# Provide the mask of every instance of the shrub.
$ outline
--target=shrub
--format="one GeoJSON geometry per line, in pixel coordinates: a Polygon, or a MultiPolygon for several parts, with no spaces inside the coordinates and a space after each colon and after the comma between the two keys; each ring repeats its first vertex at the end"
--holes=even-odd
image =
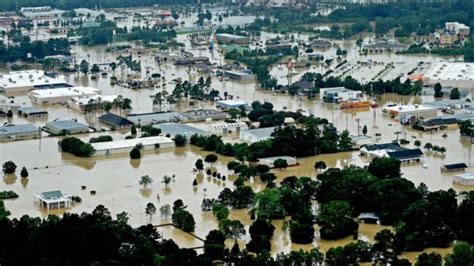
{"type": "Polygon", "coordinates": [[[6,161],[3,165],[2,169],[3,169],[4,174],[11,174],[15,173],[17,167],[15,163],[12,161],[6,161]]]}
{"type": "Polygon", "coordinates": [[[89,157],[93,155],[95,151],[93,147],[89,144],[84,142],[77,138],[73,137],[66,137],[60,141],[60,146],[62,151],[64,152],[68,152],[76,156],[81,157],[89,157]]]}
{"type": "Polygon", "coordinates": [[[138,147],[134,147],[130,152],[130,154],[129,154],[131,159],[140,159],[141,157],[141,153],[139,148],[138,147]]]}

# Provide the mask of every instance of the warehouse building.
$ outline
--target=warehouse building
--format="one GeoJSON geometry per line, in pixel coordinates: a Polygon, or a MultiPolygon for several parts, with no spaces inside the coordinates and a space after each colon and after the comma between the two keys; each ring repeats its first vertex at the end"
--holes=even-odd
{"type": "Polygon", "coordinates": [[[177,135],[183,135],[189,140],[191,136],[197,134],[197,135],[201,135],[205,136],[210,134],[209,133],[205,131],[189,125],[184,124],[172,123],[162,123],[158,125],[154,125],[153,127],[158,128],[161,130],[161,134],[173,138],[177,135]]]}
{"type": "Polygon", "coordinates": [[[45,130],[50,133],[55,135],[72,134],[88,133],[89,131],[89,126],[76,122],[78,121],[70,120],[58,120],[46,123],[45,130]]]}
{"type": "Polygon", "coordinates": [[[182,115],[182,114],[175,112],[153,112],[153,113],[131,114],[127,116],[127,119],[131,121],[136,125],[140,125],[142,126],[168,122],[177,122],[186,121],[187,117],[182,115]]]}
{"type": "Polygon", "coordinates": [[[0,127],[0,141],[6,141],[19,140],[39,138],[41,133],[40,129],[32,124],[23,124],[17,125],[11,124],[7,124],[0,127]]]}
{"type": "Polygon", "coordinates": [[[194,110],[190,110],[182,112],[181,115],[186,116],[187,120],[195,122],[201,121],[212,120],[219,120],[226,119],[227,117],[227,113],[219,111],[212,109],[196,109],[194,110]]]}
{"type": "Polygon", "coordinates": [[[68,84],[62,79],[46,75],[44,71],[40,70],[25,70],[23,71],[12,71],[8,74],[4,74],[0,75],[0,92],[10,93],[15,92],[26,92],[35,89],[57,88],[64,87],[72,87],[68,84]]]}
{"type": "Polygon", "coordinates": [[[175,147],[174,141],[170,138],[165,137],[161,136],[152,137],[129,139],[118,140],[106,142],[93,143],[91,144],[95,151],[94,156],[106,156],[114,154],[118,154],[122,153],[125,154],[130,152],[133,148],[139,144],[143,146],[142,150],[152,150],[164,148],[170,148],[175,147]]]}
{"type": "Polygon", "coordinates": [[[99,121],[111,127],[118,129],[128,128],[132,127],[134,123],[131,121],[121,116],[112,113],[108,113],[99,117],[99,121]]]}
{"type": "Polygon", "coordinates": [[[46,117],[48,116],[48,112],[45,110],[40,109],[36,107],[23,107],[17,110],[18,114],[19,115],[28,118],[39,118],[46,117]]]}
{"type": "Polygon", "coordinates": [[[474,184],[474,173],[465,173],[467,174],[462,174],[456,175],[453,177],[453,181],[456,185],[457,184],[465,186],[473,186],[474,184]]]}
{"type": "Polygon", "coordinates": [[[416,105],[411,105],[389,106],[384,108],[383,111],[384,113],[389,115],[393,118],[397,119],[403,124],[413,124],[417,121],[429,118],[437,117],[438,113],[438,109],[430,106],[422,105],[414,104],[416,105]]]}
{"type": "Polygon", "coordinates": [[[423,79],[424,84],[429,86],[433,86],[437,83],[440,83],[443,87],[447,87],[463,89],[470,89],[474,88],[474,63],[460,62],[439,62],[437,63],[433,63],[427,72],[424,74],[423,79]]]}
{"type": "Polygon", "coordinates": [[[101,93],[100,89],[89,87],[84,87],[78,86],[80,87],[70,87],[51,89],[42,89],[32,90],[29,94],[32,102],[39,104],[58,103],[65,103],[69,100],[75,97],[97,97],[101,93]]]}

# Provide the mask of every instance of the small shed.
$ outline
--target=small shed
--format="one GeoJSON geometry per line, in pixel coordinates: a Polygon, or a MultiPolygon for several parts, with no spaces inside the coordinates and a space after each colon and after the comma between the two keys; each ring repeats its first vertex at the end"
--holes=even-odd
{"type": "Polygon", "coordinates": [[[28,117],[33,118],[42,117],[46,117],[48,114],[49,113],[45,110],[40,109],[35,107],[22,107],[17,111],[20,116],[28,117]]]}
{"type": "Polygon", "coordinates": [[[71,204],[71,196],[66,194],[63,194],[60,190],[56,190],[54,191],[42,192],[42,193],[34,195],[35,201],[39,202],[39,203],[42,208],[53,209],[66,208],[70,208],[71,204]]]}
{"type": "Polygon", "coordinates": [[[464,163],[456,163],[452,164],[447,164],[442,166],[441,168],[441,172],[453,172],[464,171],[464,170],[469,167],[464,163]]]}

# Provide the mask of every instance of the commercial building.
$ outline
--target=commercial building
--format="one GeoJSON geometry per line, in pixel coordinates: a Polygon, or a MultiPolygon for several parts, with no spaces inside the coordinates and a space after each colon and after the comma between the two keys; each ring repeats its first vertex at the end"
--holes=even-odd
{"type": "Polygon", "coordinates": [[[47,75],[41,70],[26,70],[24,71],[12,71],[8,74],[4,74],[0,75],[0,92],[10,93],[13,92],[26,92],[30,90],[37,89],[53,88],[66,87],[71,87],[71,85],[67,84],[63,79],[59,78],[55,78],[47,75]]]}
{"type": "Polygon", "coordinates": [[[223,33],[221,34],[216,34],[216,37],[219,44],[227,44],[225,45],[232,44],[249,44],[250,42],[250,38],[246,36],[235,35],[233,34],[223,33]]]}
{"type": "Polygon", "coordinates": [[[162,124],[154,125],[153,127],[161,129],[161,134],[167,136],[169,135],[172,139],[173,138],[177,135],[183,135],[189,140],[190,137],[195,134],[200,135],[205,135],[203,136],[209,135],[209,133],[205,131],[189,125],[184,124],[172,123],[160,123],[162,124]]]}
{"type": "Polygon", "coordinates": [[[188,121],[199,122],[197,121],[215,120],[219,120],[226,119],[228,115],[227,114],[227,113],[211,109],[197,109],[193,110],[188,110],[180,113],[184,116],[186,117],[188,121]]]}
{"type": "Polygon", "coordinates": [[[45,110],[40,109],[36,107],[22,107],[17,111],[18,113],[18,115],[28,118],[37,118],[46,117],[48,116],[48,112],[45,110]]]}
{"type": "Polygon", "coordinates": [[[153,113],[131,114],[127,116],[127,119],[131,121],[136,125],[140,125],[142,126],[155,124],[169,122],[177,122],[186,121],[187,117],[179,113],[175,112],[153,112],[153,113]]]}
{"type": "Polygon", "coordinates": [[[102,105],[106,102],[110,102],[110,103],[114,102],[115,99],[117,99],[118,95],[96,95],[92,96],[82,96],[74,97],[70,98],[67,102],[67,106],[73,109],[84,111],[86,105],[92,102],[96,104],[100,104],[102,105]]]}
{"type": "Polygon", "coordinates": [[[239,132],[248,128],[248,125],[244,122],[236,122],[234,123],[219,123],[213,124],[210,131],[211,131],[218,134],[224,134],[234,132],[240,133],[239,132]]]}
{"type": "Polygon", "coordinates": [[[467,174],[463,174],[455,175],[453,178],[453,182],[460,185],[467,186],[473,186],[474,184],[474,173],[465,173],[467,174]]]}
{"type": "Polygon", "coordinates": [[[132,127],[134,123],[131,121],[121,116],[112,113],[108,113],[99,117],[99,121],[111,127],[118,129],[128,128],[132,127]]]}
{"type": "Polygon", "coordinates": [[[60,103],[65,103],[72,98],[77,97],[97,97],[101,90],[96,88],[88,87],[64,87],[66,88],[46,89],[42,89],[32,90],[29,94],[32,102],[39,104],[60,103]]]}
{"type": "Polygon", "coordinates": [[[436,117],[438,113],[438,109],[429,106],[414,104],[416,105],[411,105],[389,106],[383,109],[384,114],[387,114],[394,118],[398,119],[402,124],[413,124],[417,121],[426,119],[436,117]]]}
{"type": "Polygon", "coordinates": [[[31,139],[38,138],[42,135],[40,129],[32,124],[22,124],[18,125],[10,124],[5,124],[7,125],[0,126],[0,141],[7,141],[16,140],[31,139]]]}
{"type": "Polygon", "coordinates": [[[68,134],[73,134],[88,133],[89,131],[89,126],[76,122],[78,121],[70,120],[58,120],[46,123],[45,130],[52,134],[58,135],[67,133],[68,134]]]}
{"type": "Polygon", "coordinates": [[[461,121],[457,119],[452,117],[437,117],[435,118],[427,119],[420,122],[419,126],[423,131],[427,131],[444,129],[452,127],[458,127],[459,122],[461,121]]]}
{"type": "Polygon", "coordinates": [[[470,89],[474,88],[474,63],[460,62],[438,62],[432,64],[429,69],[425,72],[423,76],[423,80],[424,84],[429,86],[433,86],[437,83],[440,83],[443,87],[447,87],[463,89],[470,89]]]}
{"type": "Polygon", "coordinates": [[[445,100],[428,102],[424,102],[423,105],[439,109],[440,110],[458,109],[462,109],[471,107],[472,105],[473,104],[469,101],[456,99],[452,99],[448,100],[445,100]]]}
{"type": "Polygon", "coordinates": [[[420,149],[416,148],[414,149],[405,149],[391,152],[387,152],[387,155],[392,158],[396,159],[404,163],[416,162],[420,162],[424,154],[423,153],[420,149]]]}
{"type": "Polygon", "coordinates": [[[114,154],[125,153],[129,153],[137,144],[141,144],[143,146],[143,150],[154,150],[160,148],[168,148],[175,147],[174,141],[170,138],[165,137],[161,136],[152,137],[129,139],[118,140],[106,142],[93,143],[91,144],[95,151],[94,156],[106,156],[114,154]]]}
{"type": "Polygon", "coordinates": [[[252,129],[240,131],[240,139],[252,143],[264,140],[271,138],[271,134],[275,131],[275,127],[268,127],[266,128],[262,128],[252,129]]]}
{"type": "Polygon", "coordinates": [[[320,89],[320,99],[325,102],[333,103],[337,103],[345,101],[354,100],[356,100],[362,97],[362,92],[360,91],[350,90],[343,87],[334,87],[332,88],[324,88],[320,89]]]}
{"type": "Polygon", "coordinates": [[[229,70],[224,72],[224,76],[228,77],[230,79],[241,81],[247,81],[254,80],[254,76],[250,70],[238,71],[229,70]]]}

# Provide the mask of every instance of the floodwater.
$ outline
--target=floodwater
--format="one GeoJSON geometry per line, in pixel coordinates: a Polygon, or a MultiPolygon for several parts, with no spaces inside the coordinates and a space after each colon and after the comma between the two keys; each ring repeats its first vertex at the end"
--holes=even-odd
{"type": "MultiPolygon", "coordinates": [[[[203,198],[215,198],[224,187],[232,187],[233,177],[224,182],[202,175],[193,174],[194,161],[208,154],[195,147],[188,147],[147,152],[140,161],[131,161],[127,154],[83,159],[59,152],[57,144],[58,138],[46,138],[0,144],[0,161],[13,160],[20,167],[27,167],[30,175],[28,179],[12,176],[5,176],[0,184],[0,190],[12,190],[20,194],[18,199],[4,201],[14,217],[19,217],[24,214],[45,217],[49,214],[60,214],[65,210],[44,210],[33,204],[33,194],[58,189],[65,193],[80,196],[83,201],[67,211],[76,213],[92,211],[99,203],[105,205],[114,215],[123,211],[129,214],[131,224],[135,226],[150,222],[154,224],[167,223],[171,220],[160,217],[159,212],[150,219],[144,213],[146,204],[152,201],[158,208],[166,204],[171,204],[178,198],[182,199],[196,220],[196,235],[204,238],[210,230],[217,228],[217,222],[211,213],[202,213],[200,206],[203,198]],[[142,175],[150,175],[155,181],[145,190],[138,183],[142,175]],[[166,187],[161,181],[163,175],[176,175],[173,182],[166,187]],[[197,189],[191,186],[195,177],[198,181],[197,189]],[[97,195],[91,195],[90,190],[95,190],[97,195]],[[87,186],[84,191],[80,186],[87,186]]],[[[327,118],[341,130],[346,128],[355,136],[364,125],[368,125],[368,135],[375,141],[375,133],[381,133],[380,144],[395,139],[394,131],[402,131],[401,137],[412,141],[407,147],[413,147],[413,140],[420,139],[423,145],[427,142],[448,148],[446,155],[427,153],[422,163],[402,166],[403,176],[418,185],[423,182],[432,190],[455,188],[456,192],[469,189],[452,185],[452,174],[440,173],[440,166],[446,163],[465,162],[470,165],[470,141],[459,136],[458,128],[430,133],[419,132],[399,125],[396,121],[382,115],[381,109],[366,109],[342,111],[332,104],[321,104],[319,100],[308,100],[302,97],[277,94],[256,88],[255,82],[245,83],[219,80],[213,76],[213,88],[250,102],[256,100],[272,102],[277,110],[285,109],[293,111],[300,109],[305,113],[327,118]],[[355,119],[361,120],[359,130],[355,119]]],[[[109,79],[100,77],[95,81],[86,76],[73,74],[65,77],[70,83],[101,88],[104,94],[120,94],[132,100],[133,113],[151,112],[153,108],[150,96],[162,89],[132,90],[117,86],[111,86],[109,79]]],[[[367,165],[368,159],[359,157],[358,152],[335,153],[298,159],[299,165],[283,170],[273,170],[278,177],[278,182],[291,175],[316,177],[317,172],[312,168],[315,161],[324,160],[329,167],[343,167],[350,164],[367,165]]],[[[396,68],[390,71],[386,79],[398,71],[407,72],[420,61],[429,62],[438,58],[381,54],[359,57],[354,48],[354,42],[347,41],[339,43],[349,51],[347,59],[351,64],[370,59],[374,61],[394,62],[396,68]]],[[[197,70],[166,64],[156,64],[150,54],[133,55],[142,62],[142,76],[147,69],[152,73],[157,72],[166,77],[166,90],[171,91],[174,86],[170,81],[178,77],[197,80],[200,75],[197,70]]],[[[343,245],[352,241],[351,237],[335,241],[320,240],[317,236],[311,245],[292,245],[288,234],[281,231],[282,221],[273,221],[276,228],[272,243],[272,253],[319,247],[324,251],[331,247],[343,245]]],[[[120,54],[105,53],[105,47],[90,47],[74,46],[74,54],[79,62],[84,58],[91,63],[108,64],[120,54]]],[[[48,120],[75,118],[92,126],[98,126],[97,119],[61,105],[41,106],[49,111],[48,120]]],[[[161,227],[161,231],[165,237],[172,238],[185,247],[201,246],[202,242],[172,227],[161,227]]],[[[387,94],[378,99],[379,104],[433,101],[433,96],[410,97],[387,94]]],[[[366,82],[384,67],[378,66],[370,69],[366,67],[355,68],[350,74],[366,82]]],[[[358,238],[371,241],[376,233],[386,227],[361,224],[358,238]]],[[[185,47],[198,56],[209,56],[214,63],[223,64],[222,55],[215,51],[213,55],[206,49],[202,50],[191,48],[187,42],[185,47]]],[[[246,210],[231,210],[231,218],[240,220],[247,227],[252,223],[246,210]]],[[[277,77],[281,83],[286,82],[287,69],[277,64],[271,70],[271,74],[277,77]]],[[[219,161],[212,167],[226,176],[230,174],[226,168],[227,162],[232,159],[220,156],[219,161]]],[[[307,71],[325,72],[328,68],[316,66],[307,69],[297,69],[293,81],[307,71]]],[[[28,120],[15,115],[12,122],[17,124],[27,122],[43,126],[46,120],[28,120]]],[[[27,95],[15,95],[15,102],[27,106],[32,104],[27,95]]],[[[249,184],[257,191],[263,189],[265,185],[252,179],[249,184]]],[[[120,80],[125,78],[128,70],[118,68],[115,74],[120,80]]],[[[128,132],[110,132],[115,139],[123,139],[128,132]]],[[[172,108],[179,110],[188,108],[188,103],[184,102],[172,108]]],[[[413,261],[418,253],[405,253],[406,257],[413,261]]],[[[77,136],[86,141],[97,133],[77,136]]],[[[238,242],[242,244],[250,239],[248,233],[238,242]]],[[[211,103],[199,103],[197,107],[212,107],[211,103]]],[[[262,41],[275,35],[262,33],[262,41]]],[[[335,55],[335,49],[324,52],[330,57],[335,55]]],[[[179,35],[178,40],[186,42],[186,35],[179,35]]],[[[451,249],[435,249],[444,254],[451,249]]],[[[233,244],[233,240],[227,240],[229,247],[233,244]]],[[[7,119],[1,118],[3,124],[7,119]]]]}

